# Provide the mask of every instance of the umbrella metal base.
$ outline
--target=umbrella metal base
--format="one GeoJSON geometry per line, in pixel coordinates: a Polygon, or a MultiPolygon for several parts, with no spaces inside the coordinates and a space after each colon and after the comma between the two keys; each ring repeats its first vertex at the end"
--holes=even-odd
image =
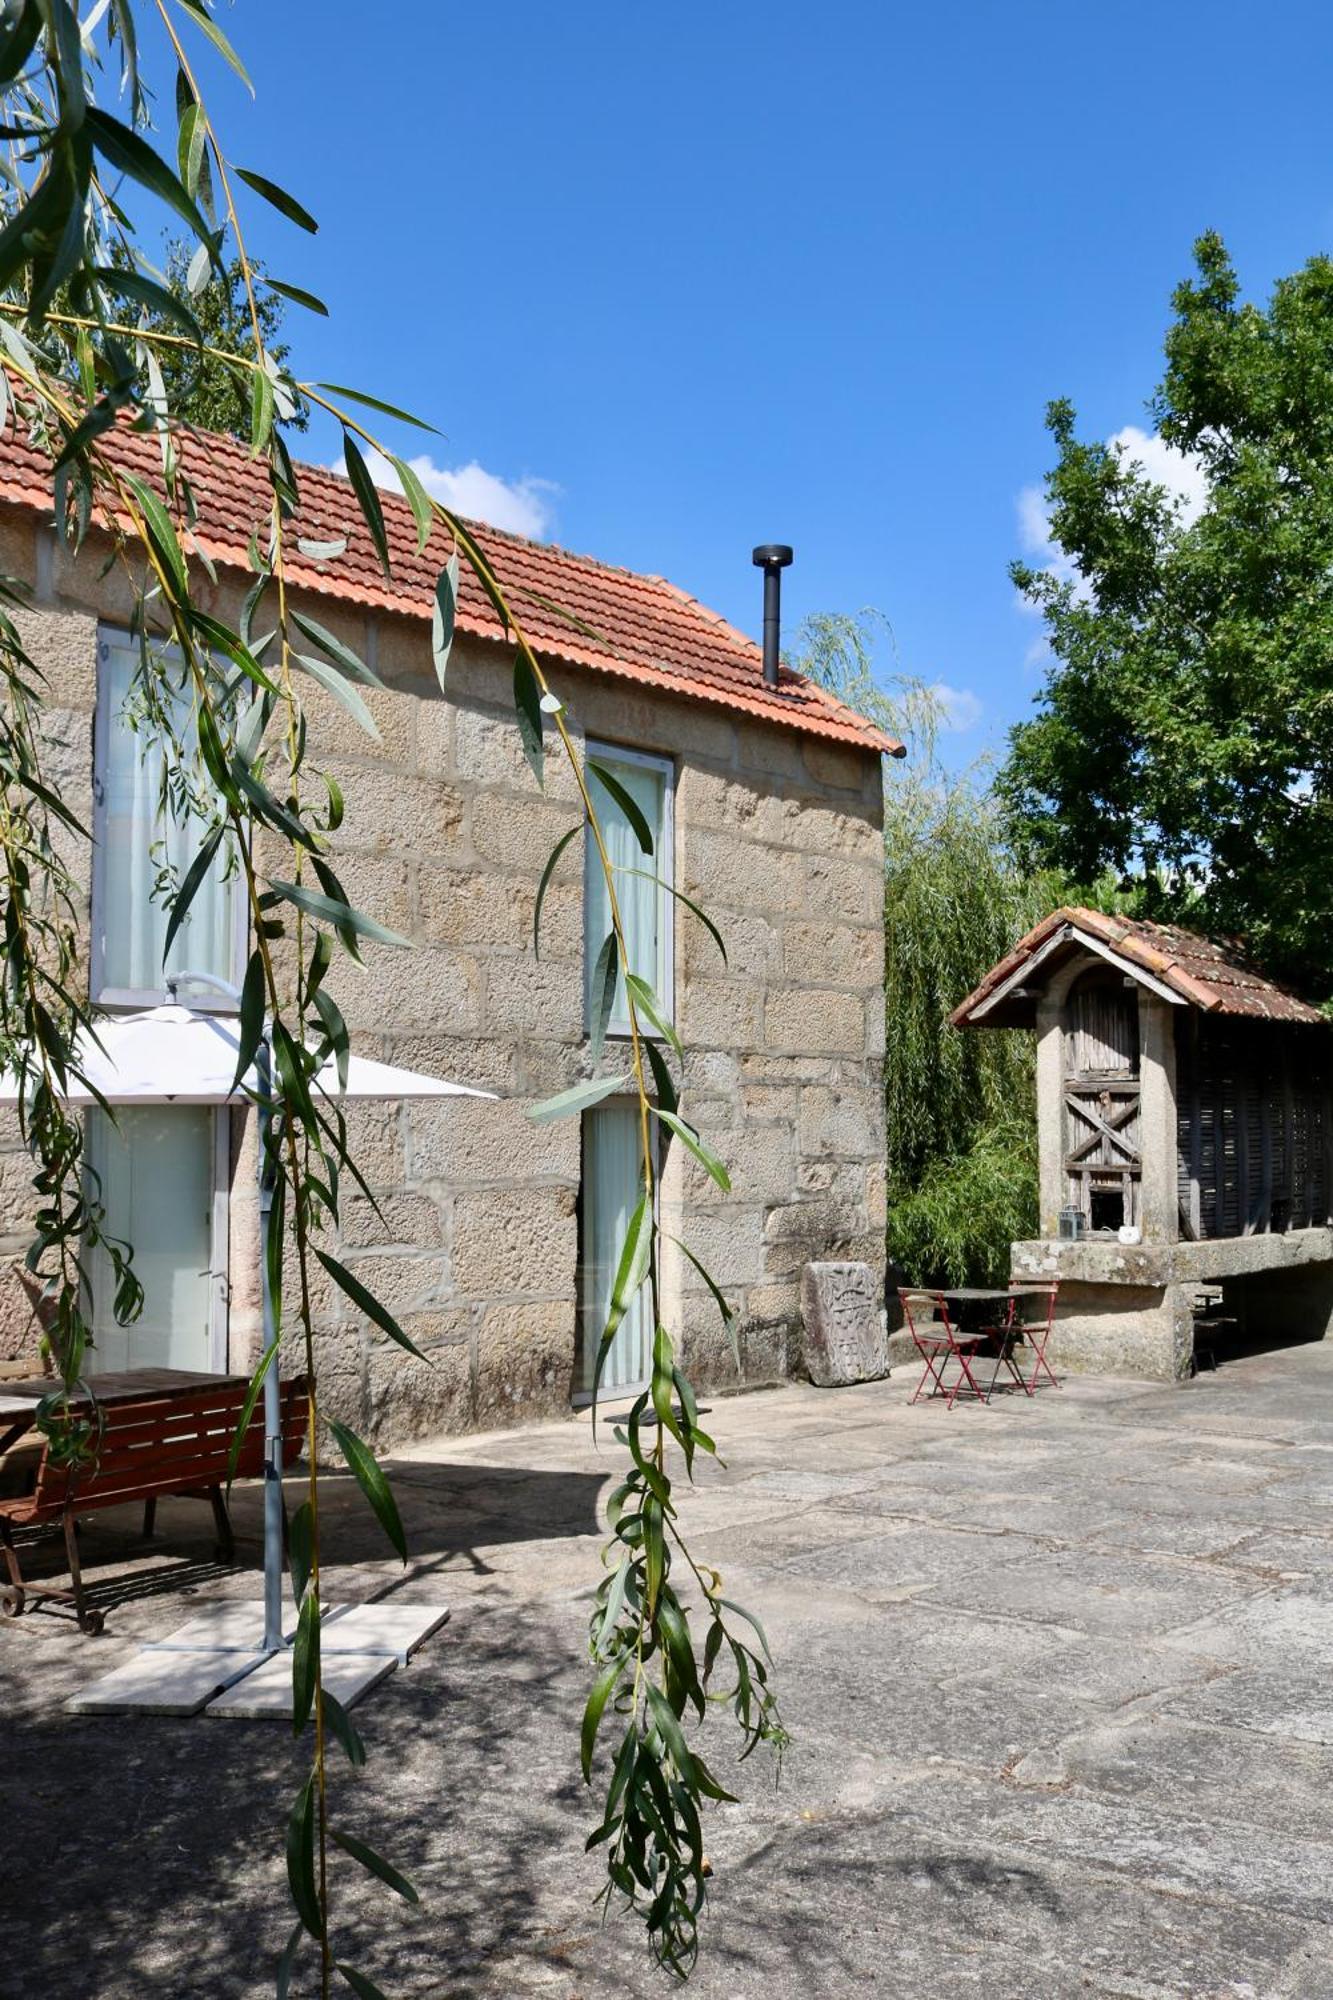
{"type": "MultiPolygon", "coordinates": [[[[262,1605],[235,1602],[212,1604],[169,1637],[146,1644],[130,1661],[104,1676],[66,1703],[72,1713],[207,1714],[250,1719],[291,1719],[291,1672],[286,1652],[264,1653],[262,1605]]],[[[325,1685],[348,1708],[401,1664],[405,1666],[416,1649],[448,1620],[449,1609],[438,1605],[376,1601],[326,1608],[320,1625],[325,1685]]]]}

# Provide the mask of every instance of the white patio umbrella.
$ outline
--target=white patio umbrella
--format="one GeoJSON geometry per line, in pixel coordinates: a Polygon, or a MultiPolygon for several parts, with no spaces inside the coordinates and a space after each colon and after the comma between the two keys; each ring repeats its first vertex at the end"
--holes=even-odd
{"type": "MultiPolygon", "coordinates": [[[[99,1020],[94,1033],[84,1028],[76,1037],[76,1062],[86,1082],[71,1080],[65,1100],[71,1107],[93,1106],[100,1096],[110,1106],[173,1104],[200,1106],[247,1102],[251,1091],[264,1096],[270,1060],[267,1040],[245,1075],[236,1081],[240,1038],[237,1018],[171,1004],[99,1020]]],[[[282,1570],[281,1428],[277,1354],[264,1380],[265,1438],[265,1584],[264,1653],[276,1652],[282,1645],[282,1570]]],[[[494,1098],[495,1094],[352,1054],[349,1059],[346,1086],[342,1087],[332,1058],[316,1073],[312,1087],[330,1100],[397,1100],[455,1097],[494,1098]]],[[[267,1258],[262,1256],[264,1352],[272,1345],[275,1331],[267,1258]]],[[[208,985],[238,1001],[238,991],[214,976],[187,972],[178,974],[172,985],[208,985]]],[[[0,1106],[16,1104],[20,1085],[11,1073],[0,1073],[0,1106]]],[[[272,1195],[264,1180],[265,1146],[260,1146],[260,1208],[266,1218],[272,1195]]]]}

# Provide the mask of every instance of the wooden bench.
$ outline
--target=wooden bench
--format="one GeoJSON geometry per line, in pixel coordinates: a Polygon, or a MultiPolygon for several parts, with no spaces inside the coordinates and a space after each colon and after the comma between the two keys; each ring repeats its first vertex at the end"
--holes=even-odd
{"type": "MultiPolygon", "coordinates": [[[[224,1493],[230,1453],[246,1394],[244,1382],[226,1381],[213,1386],[153,1391],[97,1406],[101,1433],[92,1459],[71,1469],[52,1458],[50,1442],[43,1442],[32,1493],[0,1499],[0,1542],[10,1583],[0,1590],[0,1609],[12,1616],[22,1612],[28,1596],[74,1603],[83,1631],[100,1632],[104,1614],[87,1606],[76,1538],[76,1517],[99,1509],[143,1501],[145,1537],[154,1533],[157,1500],[165,1495],[206,1496],[211,1500],[221,1555],[230,1561],[234,1544],[224,1493]],[[30,1585],[23,1577],[13,1535],[16,1528],[41,1527],[59,1521],[63,1528],[72,1586],[69,1590],[30,1585]]],[[[304,1377],[281,1384],[282,1463],[285,1470],[298,1458],[306,1442],[308,1395],[304,1377]]],[[[238,1477],[259,1477],[265,1468],[262,1398],[252,1411],[235,1469],[238,1477]]],[[[81,1399],[75,1414],[85,1417],[93,1406],[81,1399]]]]}

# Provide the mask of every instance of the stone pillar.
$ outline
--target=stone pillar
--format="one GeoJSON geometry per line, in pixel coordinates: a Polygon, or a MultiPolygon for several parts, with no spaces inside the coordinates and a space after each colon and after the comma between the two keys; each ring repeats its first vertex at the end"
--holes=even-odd
{"type": "Polygon", "coordinates": [[[1177,1174],[1177,1129],[1174,1006],[1141,986],[1139,990],[1141,1181],[1141,1224],[1144,1241],[1175,1242],[1179,1237],[1179,1200],[1177,1174]]]}
{"type": "Polygon", "coordinates": [[[1059,994],[1047,992],[1038,1000],[1036,1074],[1039,1180],[1040,1236],[1057,1236],[1059,1211],[1066,1203],[1066,1178],[1064,1168],[1063,1060],[1062,987],[1059,994]]]}

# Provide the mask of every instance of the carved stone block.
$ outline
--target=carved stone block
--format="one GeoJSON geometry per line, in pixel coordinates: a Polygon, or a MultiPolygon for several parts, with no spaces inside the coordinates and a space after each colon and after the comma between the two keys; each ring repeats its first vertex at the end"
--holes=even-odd
{"type": "Polygon", "coordinates": [[[890,1371],[881,1291],[872,1267],[862,1262],[807,1262],[802,1271],[802,1304],[805,1333],[805,1361],[811,1381],[818,1386],[838,1386],[885,1377],[890,1371]]]}

